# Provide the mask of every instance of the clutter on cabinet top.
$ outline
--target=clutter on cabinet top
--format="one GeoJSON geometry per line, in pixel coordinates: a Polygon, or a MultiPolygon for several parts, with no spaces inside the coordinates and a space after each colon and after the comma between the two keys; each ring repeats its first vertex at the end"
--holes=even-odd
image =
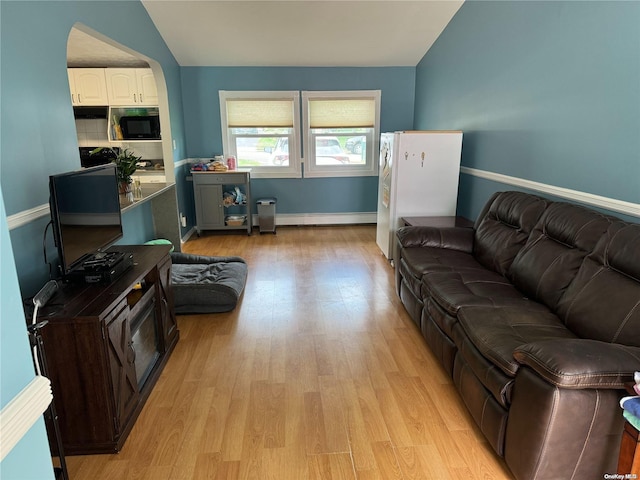
{"type": "Polygon", "coordinates": [[[223,155],[215,154],[212,159],[202,159],[202,161],[195,163],[191,165],[191,171],[213,171],[218,172],[235,171],[237,168],[237,161],[235,155],[229,155],[225,158],[223,155]]]}
{"type": "Polygon", "coordinates": [[[224,172],[228,171],[228,166],[224,162],[218,161],[211,161],[207,163],[197,163],[192,165],[191,168],[192,171],[207,171],[224,172]]]}
{"type": "Polygon", "coordinates": [[[225,171],[229,170],[227,165],[223,163],[218,161],[214,161],[213,163],[208,166],[209,170],[218,171],[225,171]]]}

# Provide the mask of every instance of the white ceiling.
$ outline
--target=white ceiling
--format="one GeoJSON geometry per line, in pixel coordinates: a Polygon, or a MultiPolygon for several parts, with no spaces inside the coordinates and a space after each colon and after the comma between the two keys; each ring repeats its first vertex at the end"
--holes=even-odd
{"type": "MultiPolygon", "coordinates": [[[[143,5],[179,64],[187,66],[415,66],[432,45],[462,4],[464,0],[432,0],[322,1],[314,0],[256,1],[242,0],[226,1],[204,0],[142,0],[143,5]]],[[[95,41],[75,29],[68,46],[68,66],[132,66],[137,60],[100,41],[95,41]]]]}
{"type": "Polygon", "coordinates": [[[121,49],[110,45],[76,28],[72,28],[68,38],[67,47],[67,66],[72,68],[105,67],[123,67],[127,68],[148,67],[146,62],[131,54],[126,52],[121,49]]]}

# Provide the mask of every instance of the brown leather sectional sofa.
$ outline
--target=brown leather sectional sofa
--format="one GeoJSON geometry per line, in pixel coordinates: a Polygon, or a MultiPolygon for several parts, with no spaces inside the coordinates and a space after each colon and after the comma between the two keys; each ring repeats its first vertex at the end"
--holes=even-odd
{"type": "Polygon", "coordinates": [[[618,401],[624,394],[624,383],[633,380],[633,372],[640,369],[640,224],[631,224],[577,205],[551,201],[521,192],[498,192],[487,203],[472,228],[402,227],[397,233],[396,287],[404,306],[454,382],[467,407],[494,450],[505,459],[516,479],[601,479],[616,472],[623,420],[618,401]]]}

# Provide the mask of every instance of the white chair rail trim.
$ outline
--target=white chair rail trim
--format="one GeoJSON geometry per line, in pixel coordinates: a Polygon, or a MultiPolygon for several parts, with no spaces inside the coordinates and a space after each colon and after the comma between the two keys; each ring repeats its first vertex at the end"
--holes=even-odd
{"type": "Polygon", "coordinates": [[[571,200],[585,204],[633,216],[640,217],[640,204],[618,200],[606,197],[532,181],[519,178],[472,168],[466,167],[460,167],[461,173],[467,174],[505,184],[512,185],[528,189],[571,200]]]}
{"type": "MultiPolygon", "coordinates": [[[[640,217],[640,204],[628,202],[588,193],[505,175],[467,167],[460,167],[462,173],[502,183],[545,193],[562,198],[633,216],[640,217]]],[[[48,216],[51,212],[47,203],[28,210],[23,211],[7,217],[8,226],[10,230],[25,225],[42,217],[48,216]]],[[[319,223],[345,223],[344,214],[334,214],[333,217],[344,217],[339,220],[337,218],[331,219],[324,219],[319,223]]],[[[367,223],[372,221],[371,213],[366,212],[356,215],[364,218],[355,220],[356,223],[367,223]]],[[[315,214],[303,214],[296,217],[304,217],[302,224],[314,222],[309,220],[315,214]]],[[[285,224],[294,224],[301,221],[293,218],[285,224]]]]}
{"type": "Polygon", "coordinates": [[[0,413],[0,429],[2,440],[0,443],[0,463],[7,455],[29,430],[46,410],[53,399],[50,380],[43,376],[36,376],[28,385],[5,406],[2,409],[0,413]]]}

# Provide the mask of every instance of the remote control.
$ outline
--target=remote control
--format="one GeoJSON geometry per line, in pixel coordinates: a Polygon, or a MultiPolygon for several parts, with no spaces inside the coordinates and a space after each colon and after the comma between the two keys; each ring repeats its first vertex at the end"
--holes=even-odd
{"type": "Polygon", "coordinates": [[[51,280],[46,283],[34,297],[33,300],[33,304],[39,308],[45,305],[58,289],[58,285],[55,280],[51,280]]]}

